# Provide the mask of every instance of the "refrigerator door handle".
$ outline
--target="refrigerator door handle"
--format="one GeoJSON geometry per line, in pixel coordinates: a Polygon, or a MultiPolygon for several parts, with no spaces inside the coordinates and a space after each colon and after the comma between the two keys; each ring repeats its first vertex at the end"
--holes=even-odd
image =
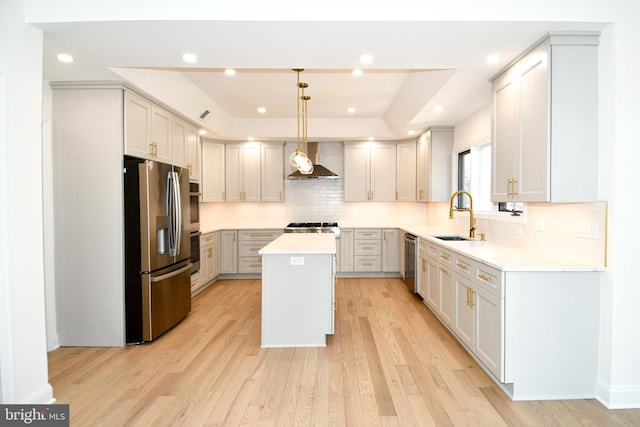
{"type": "Polygon", "coordinates": [[[192,266],[191,262],[185,266],[177,270],[158,276],[154,277],[150,277],[150,282],[154,283],[157,282],[164,280],[177,275],[183,272],[189,270],[192,266]]]}
{"type": "Polygon", "coordinates": [[[167,180],[167,210],[169,218],[169,252],[171,256],[177,256],[180,247],[182,220],[181,215],[181,205],[178,176],[176,172],[169,172],[167,180]]]}

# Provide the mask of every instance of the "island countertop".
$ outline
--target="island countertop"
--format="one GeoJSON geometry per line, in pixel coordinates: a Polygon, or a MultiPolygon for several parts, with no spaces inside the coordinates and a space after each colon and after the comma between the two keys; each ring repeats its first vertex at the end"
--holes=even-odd
{"type": "Polygon", "coordinates": [[[282,254],[336,254],[336,236],[332,233],[285,233],[274,240],[258,251],[259,255],[282,254]]]}

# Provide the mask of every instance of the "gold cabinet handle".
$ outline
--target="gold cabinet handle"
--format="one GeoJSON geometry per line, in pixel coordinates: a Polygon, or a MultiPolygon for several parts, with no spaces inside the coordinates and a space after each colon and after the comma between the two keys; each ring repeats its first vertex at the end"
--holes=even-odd
{"type": "Polygon", "coordinates": [[[426,261],[425,259],[421,259],[422,263],[422,272],[426,272],[427,271],[426,266],[426,261]]]}
{"type": "Polygon", "coordinates": [[[461,263],[457,263],[456,266],[462,269],[466,270],[467,268],[467,266],[466,265],[461,263]]]}
{"type": "Polygon", "coordinates": [[[441,272],[446,273],[449,271],[445,268],[443,267],[441,267],[439,268],[441,272]]]}
{"type": "Polygon", "coordinates": [[[212,256],[212,248],[208,248],[207,253],[207,255],[210,259],[212,256]]]}
{"type": "Polygon", "coordinates": [[[449,260],[449,256],[445,255],[440,255],[440,256],[443,260],[447,260],[447,261],[449,260]]]}
{"type": "Polygon", "coordinates": [[[470,287],[467,287],[466,306],[470,306],[470,301],[471,295],[470,297],[471,289],[470,287]]]}
{"type": "Polygon", "coordinates": [[[488,282],[491,282],[492,281],[491,277],[481,274],[479,274],[478,277],[488,282]]]}
{"type": "Polygon", "coordinates": [[[193,176],[193,171],[192,164],[188,163],[190,164],[187,164],[187,167],[189,172],[189,176],[193,176]]]}
{"type": "Polygon", "coordinates": [[[467,305],[471,308],[475,307],[475,305],[473,301],[473,296],[475,292],[474,292],[473,288],[467,287],[467,305]]]}
{"type": "Polygon", "coordinates": [[[248,235],[251,237],[271,237],[274,235],[271,233],[252,233],[248,235]]]}
{"type": "Polygon", "coordinates": [[[423,190],[419,190],[419,200],[423,200],[424,196],[424,192],[423,190]]]}

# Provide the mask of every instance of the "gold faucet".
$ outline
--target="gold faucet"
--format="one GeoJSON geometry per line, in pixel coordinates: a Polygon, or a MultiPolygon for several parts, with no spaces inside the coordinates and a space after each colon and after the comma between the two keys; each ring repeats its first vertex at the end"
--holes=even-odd
{"type": "Polygon", "coordinates": [[[459,190],[454,193],[451,197],[450,203],[449,218],[454,219],[454,203],[455,197],[461,194],[465,194],[468,195],[470,202],[470,208],[466,209],[456,208],[455,210],[460,211],[469,211],[470,215],[470,223],[469,238],[475,238],[476,222],[474,216],[473,205],[473,201],[472,196],[470,192],[465,190],[459,190]]]}

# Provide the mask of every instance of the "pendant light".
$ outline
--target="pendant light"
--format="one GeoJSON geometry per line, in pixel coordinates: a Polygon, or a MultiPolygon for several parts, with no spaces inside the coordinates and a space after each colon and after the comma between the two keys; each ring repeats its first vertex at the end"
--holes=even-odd
{"type": "Polygon", "coordinates": [[[308,103],[311,97],[304,94],[304,89],[308,87],[308,83],[300,82],[300,73],[305,69],[293,69],[297,74],[297,147],[295,151],[290,157],[290,165],[298,169],[303,174],[307,175],[312,173],[314,169],[313,164],[306,154],[308,141],[307,135],[308,103]]]}

